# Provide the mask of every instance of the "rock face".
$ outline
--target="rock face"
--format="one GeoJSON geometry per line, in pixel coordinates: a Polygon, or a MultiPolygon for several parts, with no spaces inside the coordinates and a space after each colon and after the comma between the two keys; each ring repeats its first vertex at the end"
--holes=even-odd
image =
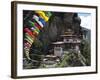
{"type": "MultiPolygon", "coordinates": [[[[40,52],[47,53],[49,53],[49,50],[53,50],[52,49],[51,43],[57,41],[62,41],[62,38],[59,36],[63,34],[70,29],[75,33],[73,34],[80,35],[82,34],[81,26],[80,28],[81,19],[79,18],[77,13],[70,13],[56,12],[52,12],[52,15],[49,20],[39,34],[36,40],[37,40],[36,43],[38,41],[41,45],[40,49],[41,48],[40,52]]],[[[35,46],[33,42],[32,49],[36,49],[39,50],[39,47],[36,47],[36,44],[35,46]]],[[[31,50],[30,49],[30,53],[32,53],[35,51],[31,50]]]]}

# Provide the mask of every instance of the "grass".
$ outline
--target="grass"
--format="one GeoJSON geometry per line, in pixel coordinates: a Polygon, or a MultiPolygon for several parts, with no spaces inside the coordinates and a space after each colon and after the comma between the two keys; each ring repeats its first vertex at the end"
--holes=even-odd
{"type": "Polygon", "coordinates": [[[68,66],[68,65],[67,61],[69,57],[68,56],[67,54],[64,54],[64,56],[63,60],[59,63],[57,67],[63,67],[68,66]]]}

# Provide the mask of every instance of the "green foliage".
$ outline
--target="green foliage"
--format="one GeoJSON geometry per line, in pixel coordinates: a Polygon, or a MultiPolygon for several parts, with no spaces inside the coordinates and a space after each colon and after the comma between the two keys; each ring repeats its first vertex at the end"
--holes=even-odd
{"type": "Polygon", "coordinates": [[[85,57],[86,61],[86,63],[88,66],[91,65],[91,57],[90,46],[90,42],[86,40],[83,40],[80,47],[81,51],[81,54],[85,57]]]}
{"type": "Polygon", "coordinates": [[[64,67],[68,66],[67,60],[68,58],[69,57],[65,54],[63,59],[60,64],[59,67],[64,67]]]}
{"type": "Polygon", "coordinates": [[[38,48],[41,48],[43,44],[42,43],[39,39],[36,38],[34,42],[34,46],[38,48]]]}

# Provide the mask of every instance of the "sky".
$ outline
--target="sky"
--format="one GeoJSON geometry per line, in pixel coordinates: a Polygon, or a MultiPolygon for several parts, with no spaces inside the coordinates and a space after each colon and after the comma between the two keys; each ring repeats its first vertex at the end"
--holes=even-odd
{"type": "Polygon", "coordinates": [[[78,15],[81,19],[81,26],[87,28],[87,29],[91,29],[91,14],[89,13],[78,13],[78,15]]]}

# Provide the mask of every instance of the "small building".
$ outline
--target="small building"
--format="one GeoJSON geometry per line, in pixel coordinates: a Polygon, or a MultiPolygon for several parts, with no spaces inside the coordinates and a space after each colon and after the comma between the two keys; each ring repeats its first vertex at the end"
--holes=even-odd
{"type": "Polygon", "coordinates": [[[55,42],[51,44],[55,45],[54,46],[54,55],[60,57],[62,56],[63,52],[63,50],[64,42],[55,42]]]}
{"type": "Polygon", "coordinates": [[[60,36],[64,39],[63,40],[65,46],[65,50],[75,50],[76,52],[80,52],[79,45],[80,47],[81,39],[78,37],[82,36],[80,35],[81,36],[73,35],[73,32],[65,32],[68,34],[62,35],[60,36]]]}
{"type": "Polygon", "coordinates": [[[43,66],[45,66],[47,68],[52,68],[57,66],[57,65],[60,61],[60,60],[57,56],[53,55],[46,55],[44,58],[42,64],[43,62],[43,66]]]}

